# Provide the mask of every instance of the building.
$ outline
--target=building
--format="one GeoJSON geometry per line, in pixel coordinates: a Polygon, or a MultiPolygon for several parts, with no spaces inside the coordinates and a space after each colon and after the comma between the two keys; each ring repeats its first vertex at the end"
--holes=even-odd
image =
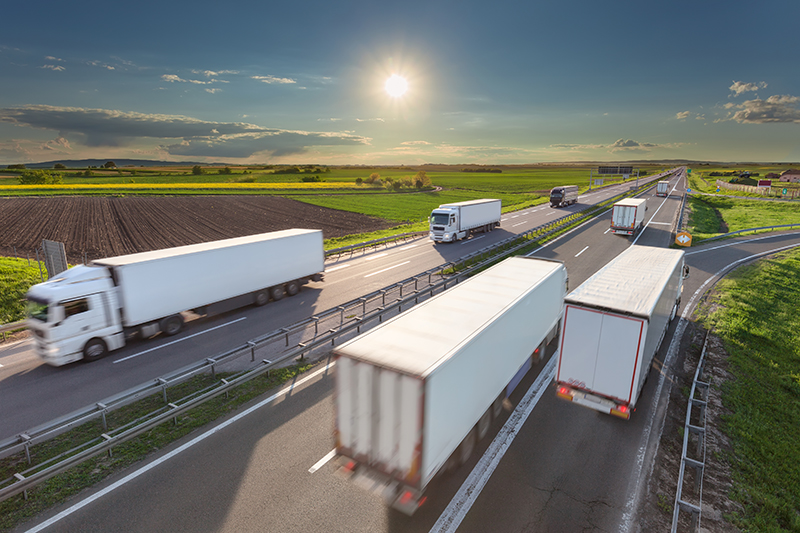
{"type": "Polygon", "coordinates": [[[784,182],[789,182],[800,183],[800,170],[793,169],[789,169],[781,173],[779,181],[784,182]]]}

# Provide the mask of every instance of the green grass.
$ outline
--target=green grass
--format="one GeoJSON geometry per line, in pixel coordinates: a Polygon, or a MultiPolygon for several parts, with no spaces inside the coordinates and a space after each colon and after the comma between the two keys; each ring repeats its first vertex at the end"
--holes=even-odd
{"type": "Polygon", "coordinates": [[[688,198],[688,206],[691,212],[687,230],[693,235],[693,245],[704,239],[721,234],[757,227],[792,224],[800,224],[800,209],[797,203],[753,200],[703,196],[688,198]]]}
{"type": "Polygon", "coordinates": [[[797,304],[800,299],[800,250],[795,249],[737,270],[718,284],[713,303],[720,307],[704,320],[723,340],[728,352],[732,379],[723,385],[723,402],[732,412],[724,418],[724,430],[730,437],[733,449],[729,457],[733,467],[731,497],[743,505],[743,510],[729,518],[742,531],[800,531],[800,315],[797,304]]]}
{"type": "Polygon", "coordinates": [[[41,282],[40,270],[35,261],[31,261],[31,266],[28,265],[28,261],[24,259],[19,259],[0,257],[0,324],[18,321],[25,318],[25,294],[31,285],[41,282]]]}

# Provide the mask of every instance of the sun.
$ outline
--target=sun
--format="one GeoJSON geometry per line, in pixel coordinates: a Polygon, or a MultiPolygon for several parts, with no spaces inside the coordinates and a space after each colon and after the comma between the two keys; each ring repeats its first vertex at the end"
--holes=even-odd
{"type": "Polygon", "coordinates": [[[408,83],[406,79],[396,74],[394,74],[388,78],[385,84],[385,91],[392,97],[397,98],[402,96],[408,91],[408,83]]]}

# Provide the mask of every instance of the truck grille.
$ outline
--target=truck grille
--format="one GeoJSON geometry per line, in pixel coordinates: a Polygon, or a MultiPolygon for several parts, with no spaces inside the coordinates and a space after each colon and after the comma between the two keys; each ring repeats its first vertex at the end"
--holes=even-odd
{"type": "Polygon", "coordinates": [[[432,230],[437,231],[444,231],[444,227],[438,226],[434,226],[433,225],[432,230]]]}

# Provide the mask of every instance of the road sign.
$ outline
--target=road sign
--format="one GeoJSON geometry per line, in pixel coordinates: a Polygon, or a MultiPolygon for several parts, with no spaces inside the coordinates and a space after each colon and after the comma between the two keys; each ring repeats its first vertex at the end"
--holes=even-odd
{"type": "Polygon", "coordinates": [[[685,231],[681,231],[676,235],[676,239],[675,241],[677,245],[684,246],[690,246],[691,244],[692,237],[689,233],[685,231]]]}
{"type": "Polygon", "coordinates": [[[692,192],[690,188],[687,188],[687,192],[692,192]]]}
{"type": "Polygon", "coordinates": [[[719,193],[720,192],[720,188],[718,187],[717,186],[716,192],[719,193]]]}
{"type": "Polygon", "coordinates": [[[691,169],[687,169],[687,172],[690,173],[691,173],[691,169]]]}
{"type": "Polygon", "coordinates": [[[785,195],[788,193],[788,189],[787,188],[783,188],[782,190],[782,194],[785,195]]]}

